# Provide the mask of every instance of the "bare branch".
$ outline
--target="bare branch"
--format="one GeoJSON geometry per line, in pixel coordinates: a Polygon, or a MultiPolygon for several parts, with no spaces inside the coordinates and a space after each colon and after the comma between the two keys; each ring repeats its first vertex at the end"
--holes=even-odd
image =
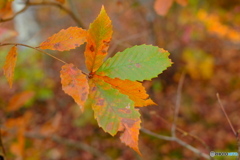
{"type": "Polygon", "coordinates": [[[107,160],[111,160],[111,158],[98,150],[86,144],[79,141],[75,141],[70,139],[68,139],[58,136],[52,135],[54,136],[46,136],[36,133],[26,133],[25,136],[29,138],[44,139],[49,139],[57,143],[67,145],[65,146],[73,147],[77,149],[85,150],[86,151],[93,154],[93,155],[97,157],[101,157],[107,160]]]}
{"type": "Polygon", "coordinates": [[[177,90],[176,103],[176,104],[174,112],[174,118],[171,131],[173,137],[177,136],[176,135],[176,125],[178,117],[178,115],[180,107],[181,97],[181,93],[183,85],[185,74],[183,73],[182,72],[181,76],[178,86],[177,90]]]}
{"type": "Polygon", "coordinates": [[[66,12],[78,25],[79,27],[84,28],[84,26],[83,22],[79,19],[77,17],[73,12],[62,5],[57,3],[52,2],[48,2],[34,3],[28,1],[24,4],[26,4],[24,8],[21,10],[15,13],[12,17],[5,19],[0,19],[0,22],[4,22],[12,20],[19,14],[23,12],[29,8],[27,7],[34,6],[38,6],[45,5],[57,7],[62,10],[66,12]]]}
{"type": "Polygon", "coordinates": [[[237,133],[233,126],[225,110],[220,98],[218,93],[216,94],[218,101],[219,105],[221,108],[230,126],[237,140],[238,148],[238,160],[240,160],[240,141],[238,131],[237,133]]]}
{"type": "Polygon", "coordinates": [[[177,143],[186,148],[190,150],[196,154],[206,159],[214,159],[212,158],[208,155],[202,152],[196,148],[190,145],[176,137],[171,137],[158,134],[155,133],[143,128],[141,128],[141,131],[146,134],[154,137],[160,139],[164,140],[177,142],[177,143]]]}

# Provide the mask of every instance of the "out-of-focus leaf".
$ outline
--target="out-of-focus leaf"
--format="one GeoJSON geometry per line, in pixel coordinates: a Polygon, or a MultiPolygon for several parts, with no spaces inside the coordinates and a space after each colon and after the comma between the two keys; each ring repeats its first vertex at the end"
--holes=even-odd
{"type": "Polygon", "coordinates": [[[212,56],[200,50],[192,49],[189,49],[185,50],[182,57],[186,64],[186,69],[187,71],[193,79],[208,79],[212,77],[214,68],[214,60],[212,56]]]}
{"type": "Polygon", "coordinates": [[[58,2],[63,3],[61,4],[65,3],[65,0],[55,0],[58,2]]]}
{"type": "Polygon", "coordinates": [[[87,37],[87,43],[85,52],[86,64],[87,67],[90,72],[94,72],[102,65],[103,61],[103,60],[107,54],[107,52],[112,35],[112,26],[111,21],[106,12],[103,6],[100,13],[98,16],[92,24],[90,24],[87,37]]]}
{"type": "Polygon", "coordinates": [[[31,121],[32,116],[33,116],[31,112],[27,111],[29,112],[24,113],[24,115],[20,117],[16,118],[8,119],[6,123],[6,126],[11,129],[13,129],[17,132],[15,132],[16,142],[12,143],[10,147],[11,152],[15,155],[16,158],[14,159],[24,159],[25,147],[26,141],[25,137],[25,133],[27,128],[27,126],[31,121]]]}
{"type": "Polygon", "coordinates": [[[10,51],[7,55],[5,63],[3,67],[4,73],[4,74],[6,77],[10,86],[11,89],[13,81],[15,67],[17,58],[17,51],[16,53],[17,47],[15,46],[13,46],[10,51]]]}
{"type": "Polygon", "coordinates": [[[137,81],[149,80],[155,77],[172,64],[171,60],[168,58],[169,54],[169,52],[155,46],[147,45],[139,45],[141,46],[136,46],[127,49],[122,52],[118,52],[114,57],[107,59],[101,67],[97,70],[96,74],[99,75],[103,76],[107,76],[111,78],[118,78],[123,80],[127,79],[132,81],[139,80],[137,81]]]}
{"type": "Polygon", "coordinates": [[[90,86],[90,92],[89,96],[88,103],[94,110],[94,117],[97,119],[99,126],[103,128],[103,130],[109,133],[113,136],[120,130],[125,130],[121,138],[122,141],[139,153],[138,144],[138,137],[140,126],[140,115],[138,110],[134,109],[134,102],[128,98],[128,96],[121,93],[116,89],[112,88],[111,85],[105,82],[99,76],[95,75],[89,82],[90,86]]]}
{"type": "Polygon", "coordinates": [[[173,0],[155,0],[154,7],[155,10],[157,14],[162,15],[160,16],[165,16],[171,7],[173,3],[173,0]]]}
{"type": "Polygon", "coordinates": [[[12,1],[10,0],[1,0],[0,3],[0,18],[3,19],[10,17],[12,14],[12,9],[11,4],[12,6],[12,1]]]}
{"type": "Polygon", "coordinates": [[[61,78],[62,88],[66,94],[70,95],[80,107],[82,111],[84,110],[83,106],[88,96],[89,91],[89,87],[86,76],[82,73],[82,71],[77,68],[72,64],[64,64],[66,65],[62,66],[61,74],[61,78]]]}
{"type": "Polygon", "coordinates": [[[62,51],[73,49],[80,46],[82,44],[86,41],[86,39],[87,31],[77,27],[69,27],[68,29],[64,30],[64,29],[62,30],[50,37],[45,41],[40,44],[39,48],[44,49],[48,49],[62,51]]]}
{"type": "Polygon", "coordinates": [[[183,6],[186,6],[188,4],[188,0],[175,0],[177,3],[183,6]]]}
{"type": "Polygon", "coordinates": [[[219,16],[214,14],[210,14],[208,13],[204,10],[199,10],[197,16],[197,17],[206,27],[208,32],[217,36],[225,40],[226,39],[230,40],[234,42],[239,43],[240,41],[240,35],[239,31],[236,30],[227,25],[223,24],[220,20],[219,16]]]}
{"type": "Polygon", "coordinates": [[[117,89],[123,94],[128,95],[131,100],[134,101],[134,106],[141,107],[149,105],[157,105],[148,97],[150,96],[146,93],[145,89],[140,82],[133,81],[127,80],[123,80],[116,78],[112,79],[108,77],[104,76],[105,77],[100,76],[98,77],[102,79],[106,82],[112,85],[113,88],[117,89]]]}
{"type": "Polygon", "coordinates": [[[18,33],[16,31],[7,29],[5,28],[0,28],[0,40],[1,42],[7,39],[17,36],[18,33]]]}
{"type": "Polygon", "coordinates": [[[32,91],[26,91],[22,92],[13,96],[10,100],[10,101],[6,109],[8,111],[15,111],[17,110],[34,96],[35,93],[32,91]]]}

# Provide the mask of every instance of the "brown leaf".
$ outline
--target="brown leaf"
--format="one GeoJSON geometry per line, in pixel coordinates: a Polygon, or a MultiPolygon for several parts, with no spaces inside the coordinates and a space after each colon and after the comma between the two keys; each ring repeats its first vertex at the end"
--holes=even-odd
{"type": "Polygon", "coordinates": [[[4,74],[6,77],[10,86],[11,89],[12,87],[13,80],[15,65],[16,65],[17,55],[17,51],[16,53],[17,47],[15,46],[13,46],[10,51],[7,55],[5,63],[3,67],[4,73],[4,74]]]}
{"type": "Polygon", "coordinates": [[[62,30],[50,37],[45,41],[40,44],[39,48],[44,49],[48,49],[62,51],[73,49],[79,46],[85,42],[86,40],[87,31],[77,27],[69,27],[68,29],[64,30],[64,29],[62,30]]]}
{"type": "Polygon", "coordinates": [[[33,97],[35,93],[32,91],[25,91],[23,92],[22,92],[18,94],[15,95],[11,98],[6,110],[12,112],[10,111],[15,111],[19,109],[23,105],[30,99],[33,97]]]}
{"type": "Polygon", "coordinates": [[[155,10],[157,14],[162,15],[160,16],[164,16],[166,15],[168,11],[171,7],[173,3],[173,0],[155,0],[154,7],[155,10]]]}
{"type": "Polygon", "coordinates": [[[85,102],[88,97],[89,91],[89,87],[88,82],[86,77],[82,72],[81,70],[80,70],[72,64],[64,64],[66,65],[62,66],[61,74],[61,78],[62,88],[66,94],[70,95],[80,107],[83,112],[84,108],[83,107],[85,102]]]}

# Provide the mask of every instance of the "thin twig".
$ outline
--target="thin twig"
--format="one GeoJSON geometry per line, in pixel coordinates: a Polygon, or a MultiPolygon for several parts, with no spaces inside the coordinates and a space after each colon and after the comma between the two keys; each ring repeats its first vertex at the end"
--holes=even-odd
{"type": "Polygon", "coordinates": [[[12,17],[4,19],[0,18],[0,24],[2,22],[6,22],[12,20],[19,14],[23,12],[28,9],[29,6],[28,5],[24,5],[26,6],[19,11],[15,13],[12,17]]]}
{"type": "Polygon", "coordinates": [[[25,44],[15,43],[0,43],[0,46],[12,45],[19,46],[23,46],[29,48],[34,49],[51,57],[65,64],[68,64],[66,62],[48,53],[38,48],[30,46],[25,44]]]}
{"type": "Polygon", "coordinates": [[[212,158],[208,155],[202,152],[196,148],[190,145],[176,137],[165,136],[163,135],[157,134],[148,130],[144,128],[141,128],[141,131],[146,134],[154,137],[160,139],[170,141],[176,142],[182,146],[190,150],[196,154],[206,159],[210,159],[212,158]]]}
{"type": "Polygon", "coordinates": [[[44,139],[49,139],[60,144],[61,144],[71,147],[75,147],[73,148],[84,150],[88,152],[93,154],[93,155],[97,157],[101,157],[107,160],[111,160],[112,159],[108,156],[104,154],[98,150],[84,143],[77,141],[73,141],[75,140],[68,139],[58,136],[55,135],[51,136],[46,136],[36,133],[26,133],[25,136],[29,138],[44,139]]]}
{"type": "Polygon", "coordinates": [[[52,2],[48,2],[34,3],[28,1],[24,4],[26,4],[24,8],[14,14],[12,17],[4,19],[0,19],[0,22],[4,22],[12,20],[19,14],[23,12],[29,8],[30,6],[34,6],[47,5],[57,7],[62,10],[66,12],[78,25],[79,27],[84,28],[84,26],[83,22],[79,19],[77,17],[73,12],[70,12],[72,11],[66,8],[60,4],[52,2]]]}
{"type": "Polygon", "coordinates": [[[237,136],[237,133],[234,128],[225,110],[221,101],[218,93],[216,94],[218,101],[219,105],[221,108],[230,126],[235,136],[237,136]]]}
{"type": "Polygon", "coordinates": [[[66,8],[62,5],[58,3],[52,2],[46,2],[36,3],[30,2],[26,5],[33,6],[38,6],[45,5],[57,7],[62,10],[66,12],[78,25],[79,27],[84,28],[84,26],[83,22],[79,19],[77,17],[72,11],[66,8]]]}
{"type": "Polygon", "coordinates": [[[237,133],[233,126],[225,110],[220,98],[218,93],[216,94],[218,101],[219,105],[221,108],[230,126],[232,130],[232,131],[234,134],[237,140],[238,150],[238,160],[240,160],[240,141],[238,131],[237,133]]]}
{"type": "Polygon", "coordinates": [[[183,85],[185,74],[183,73],[182,72],[181,76],[178,86],[177,90],[176,101],[176,105],[174,111],[174,118],[172,126],[171,131],[173,137],[176,137],[176,125],[178,117],[178,115],[180,107],[181,97],[181,93],[183,85]]]}

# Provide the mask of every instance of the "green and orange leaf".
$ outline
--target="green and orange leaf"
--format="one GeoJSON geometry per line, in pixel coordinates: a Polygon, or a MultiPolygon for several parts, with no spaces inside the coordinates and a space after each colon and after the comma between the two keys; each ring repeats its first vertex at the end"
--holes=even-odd
{"type": "Polygon", "coordinates": [[[113,88],[117,89],[123,94],[128,95],[131,100],[134,101],[134,105],[138,107],[141,107],[151,105],[157,105],[148,97],[150,96],[146,93],[145,89],[140,82],[127,80],[122,80],[118,78],[111,79],[111,78],[104,76],[105,77],[100,76],[98,77],[102,79],[106,82],[112,85],[113,88]]]}
{"type": "Polygon", "coordinates": [[[140,115],[137,109],[134,108],[134,102],[128,98],[128,96],[121,93],[116,89],[115,89],[109,84],[105,82],[99,76],[95,75],[89,82],[90,86],[90,92],[89,96],[88,103],[92,108],[94,112],[94,116],[97,120],[100,127],[102,127],[104,131],[110,133],[113,137],[118,131],[125,130],[121,137],[121,141],[131,147],[140,154],[138,147],[138,137],[140,125],[140,115]]]}
{"type": "Polygon", "coordinates": [[[62,30],[50,37],[45,41],[40,44],[39,48],[44,49],[49,49],[53,50],[64,51],[68,50],[73,49],[80,46],[81,45],[86,42],[87,31],[83,29],[76,27],[69,27],[68,29],[64,30],[64,29],[62,30]]]}
{"type": "Polygon", "coordinates": [[[77,68],[72,64],[64,64],[66,65],[62,66],[61,74],[61,78],[62,88],[66,94],[70,95],[80,107],[83,112],[84,109],[83,107],[89,93],[89,87],[86,76],[82,73],[82,71],[77,68]]]}
{"type": "Polygon", "coordinates": [[[107,54],[107,52],[112,35],[113,31],[112,30],[112,26],[111,21],[106,12],[103,6],[100,13],[98,16],[95,21],[91,24],[90,25],[87,36],[87,43],[85,52],[86,64],[87,67],[90,72],[95,72],[102,64],[104,59],[107,54]]]}
{"type": "Polygon", "coordinates": [[[6,77],[10,86],[11,89],[13,81],[15,67],[17,59],[17,47],[15,46],[13,46],[10,51],[7,55],[5,63],[3,67],[4,73],[4,74],[6,77]]]}

